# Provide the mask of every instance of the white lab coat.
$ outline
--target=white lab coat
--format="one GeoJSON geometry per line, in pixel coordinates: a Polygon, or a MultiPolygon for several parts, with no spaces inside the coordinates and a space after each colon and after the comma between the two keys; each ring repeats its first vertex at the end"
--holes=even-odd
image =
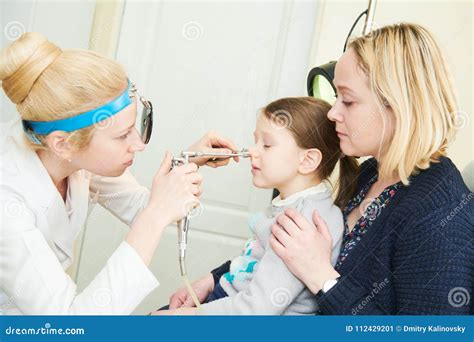
{"type": "Polygon", "coordinates": [[[136,307],[159,283],[133,248],[124,241],[109,258],[105,266],[93,280],[81,293],[77,293],[75,283],[65,271],[72,264],[74,241],[84,224],[93,202],[98,202],[128,226],[148,201],[149,193],[148,189],[138,184],[134,177],[128,172],[119,177],[100,177],[83,170],[74,173],[69,178],[68,200],[66,205],[36,153],[28,149],[23,137],[21,121],[6,126],[1,135],[0,154],[1,165],[0,194],[1,207],[0,250],[0,314],[32,314],[36,315],[75,314],[130,314],[136,307]],[[68,217],[67,206],[71,209],[68,217]]]}

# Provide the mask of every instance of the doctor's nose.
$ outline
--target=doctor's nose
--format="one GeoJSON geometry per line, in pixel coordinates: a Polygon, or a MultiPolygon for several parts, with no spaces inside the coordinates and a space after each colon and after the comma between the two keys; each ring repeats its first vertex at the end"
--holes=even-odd
{"type": "Polygon", "coordinates": [[[133,133],[133,135],[132,139],[133,139],[129,148],[129,152],[139,152],[144,150],[145,149],[145,145],[140,135],[137,130],[136,128],[133,133]]]}

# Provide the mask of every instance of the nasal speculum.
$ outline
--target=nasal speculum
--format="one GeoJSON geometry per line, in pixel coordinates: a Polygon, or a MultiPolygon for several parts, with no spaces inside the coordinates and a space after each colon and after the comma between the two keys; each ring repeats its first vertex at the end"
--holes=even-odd
{"type": "Polygon", "coordinates": [[[200,157],[210,157],[212,161],[220,159],[225,159],[235,157],[239,157],[246,158],[250,157],[250,153],[248,149],[240,149],[242,150],[229,153],[218,153],[195,151],[181,151],[181,157],[173,157],[174,166],[175,165],[185,164],[189,162],[189,158],[200,157]]]}
{"type": "MultiPolygon", "coordinates": [[[[179,254],[179,262],[180,272],[191,295],[197,307],[199,307],[199,302],[186,276],[186,267],[185,262],[187,243],[187,237],[189,229],[190,219],[189,212],[185,217],[177,222],[179,254]]],[[[242,150],[229,153],[218,153],[195,151],[185,151],[181,152],[180,157],[173,157],[172,162],[172,168],[189,163],[189,158],[200,157],[210,157],[212,161],[236,157],[248,158],[251,155],[247,149],[242,149],[242,150]]]]}

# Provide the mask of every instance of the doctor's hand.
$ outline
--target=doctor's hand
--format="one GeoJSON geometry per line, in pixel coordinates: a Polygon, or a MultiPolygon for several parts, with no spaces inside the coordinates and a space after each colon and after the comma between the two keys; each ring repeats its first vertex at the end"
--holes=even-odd
{"type": "Polygon", "coordinates": [[[179,220],[186,216],[190,210],[199,205],[199,197],[202,192],[201,184],[202,180],[202,176],[196,172],[198,168],[196,164],[191,163],[176,167],[171,170],[172,160],[172,156],[168,151],[158,171],[154,176],[150,194],[149,202],[145,207],[137,216],[131,226],[129,231],[124,239],[138,254],[147,267],[151,262],[155,251],[158,245],[164,230],[169,224],[179,220]]]}
{"type": "MultiPolygon", "coordinates": [[[[211,272],[205,276],[193,282],[191,285],[200,303],[202,303],[214,289],[214,280],[211,272]]],[[[179,289],[170,297],[169,308],[174,309],[188,307],[195,307],[194,301],[188,291],[185,287],[179,289]]]]}
{"type": "MultiPolygon", "coordinates": [[[[210,131],[198,141],[192,145],[186,150],[191,151],[197,151],[219,153],[232,153],[233,151],[237,151],[237,148],[233,142],[217,134],[216,132],[210,131]]],[[[212,157],[197,157],[195,158],[190,158],[191,161],[195,163],[199,166],[206,165],[214,168],[227,165],[230,161],[231,158],[228,158],[212,161],[212,157]]],[[[239,162],[239,157],[232,157],[237,162],[239,162]]]]}
{"type": "Polygon", "coordinates": [[[197,172],[198,168],[195,163],[190,163],[176,167],[171,170],[172,160],[171,152],[167,152],[158,171],[154,177],[150,193],[150,197],[147,209],[151,209],[161,218],[165,218],[165,222],[168,224],[179,220],[186,216],[188,212],[199,205],[199,197],[202,193],[202,176],[197,172]]]}

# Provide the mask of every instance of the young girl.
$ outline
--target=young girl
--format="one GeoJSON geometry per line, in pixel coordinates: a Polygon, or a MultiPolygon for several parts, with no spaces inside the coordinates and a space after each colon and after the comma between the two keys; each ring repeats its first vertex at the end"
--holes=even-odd
{"type": "Polygon", "coordinates": [[[308,97],[280,99],[269,104],[260,113],[254,134],[256,144],[250,149],[253,179],[253,184],[260,188],[276,189],[280,192],[267,210],[252,217],[249,223],[252,236],[246,243],[242,254],[231,262],[230,271],[222,276],[213,291],[199,309],[193,308],[178,309],[172,312],[177,314],[234,315],[238,314],[249,315],[257,314],[274,315],[315,314],[318,309],[316,298],[288,269],[281,259],[276,255],[269,244],[272,224],[276,224],[276,218],[288,208],[295,208],[310,221],[315,209],[331,228],[332,242],[332,263],[335,264],[340,250],[344,225],[340,208],[344,206],[352,192],[357,174],[357,164],[354,158],[343,156],[339,148],[339,143],[334,124],[326,118],[331,107],[326,102],[308,97]],[[338,189],[334,205],[331,190],[327,180],[339,160],[340,162],[338,189]]]}

